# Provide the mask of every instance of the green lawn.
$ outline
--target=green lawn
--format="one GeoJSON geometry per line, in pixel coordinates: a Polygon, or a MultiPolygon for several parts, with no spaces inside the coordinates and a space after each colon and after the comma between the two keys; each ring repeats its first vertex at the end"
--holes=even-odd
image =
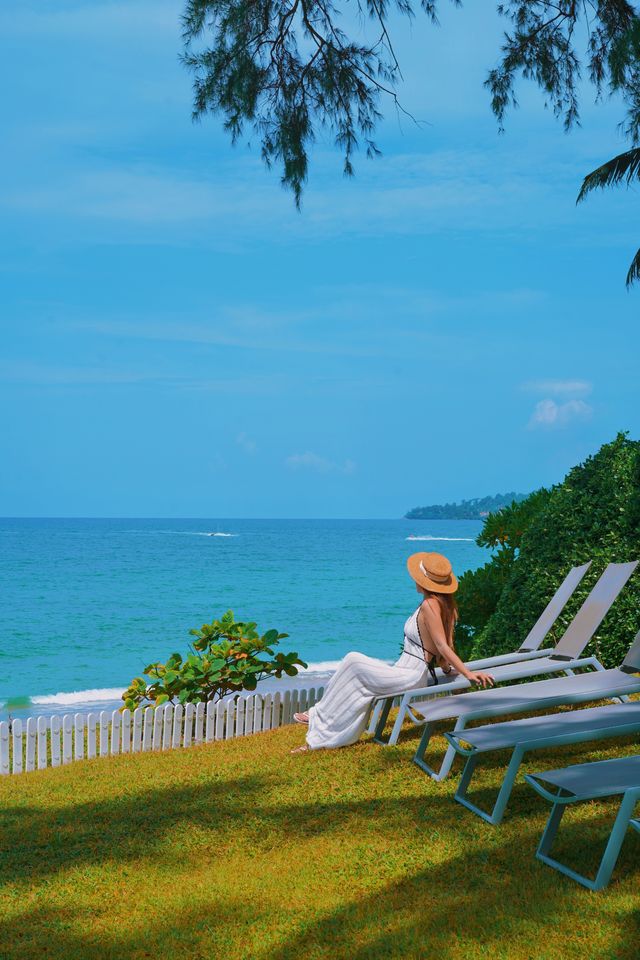
{"type": "MultiPolygon", "coordinates": [[[[319,958],[426,960],[433,958],[621,958],[636,959],[640,952],[639,880],[640,836],[630,833],[609,889],[594,895],[534,861],[534,851],[549,809],[521,783],[502,827],[490,827],[452,801],[457,775],[443,784],[433,783],[409,761],[416,744],[414,730],[394,749],[362,743],[352,748],[291,757],[287,751],[304,739],[300,728],[290,727],[249,738],[165,753],[101,759],[4,779],[0,784],[0,959],[54,957],[60,960],[123,960],[151,957],[196,960],[315,960],[319,958]]],[[[613,809],[598,805],[568,812],[564,838],[576,846],[575,859],[583,868],[595,862],[613,809]]],[[[535,757],[534,768],[613,755],[613,750],[565,750],[535,757]]],[[[477,782],[484,789],[497,787],[502,767],[494,765],[477,782]]]]}

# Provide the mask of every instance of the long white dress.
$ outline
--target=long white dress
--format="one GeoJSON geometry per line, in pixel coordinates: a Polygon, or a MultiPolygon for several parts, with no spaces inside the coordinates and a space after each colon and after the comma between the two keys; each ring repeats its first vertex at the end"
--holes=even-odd
{"type": "Polygon", "coordinates": [[[329,682],[322,698],[317,704],[309,709],[309,723],[306,741],[310,749],[334,748],[348,745],[357,741],[365,730],[370,706],[375,697],[400,693],[404,690],[427,685],[429,670],[425,661],[417,620],[419,608],[405,623],[403,653],[393,665],[356,652],[347,654],[329,682]]]}

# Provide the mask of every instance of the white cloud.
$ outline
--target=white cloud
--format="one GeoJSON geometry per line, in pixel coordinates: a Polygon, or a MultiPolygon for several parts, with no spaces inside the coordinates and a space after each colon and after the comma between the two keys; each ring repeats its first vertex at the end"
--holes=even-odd
{"type": "Polygon", "coordinates": [[[589,395],[592,391],[593,387],[592,383],[588,381],[579,379],[568,379],[566,380],[553,380],[535,381],[525,384],[525,389],[544,394],[554,396],[560,396],[581,397],[589,395]]]}
{"type": "Polygon", "coordinates": [[[240,432],[236,438],[236,443],[246,454],[251,455],[255,454],[257,450],[257,445],[255,440],[247,435],[245,432],[240,432]]]}
{"type": "Polygon", "coordinates": [[[354,474],[356,467],[355,461],[349,459],[345,460],[343,464],[339,464],[310,451],[299,454],[293,454],[286,458],[286,465],[293,470],[310,470],[314,472],[326,474],[329,473],[341,473],[347,475],[354,474]]]}
{"type": "Polygon", "coordinates": [[[590,419],[594,409],[582,399],[570,399],[563,403],[558,403],[550,397],[537,402],[530,419],[529,424],[529,429],[542,428],[551,428],[564,427],[574,421],[584,421],[590,419]]]}

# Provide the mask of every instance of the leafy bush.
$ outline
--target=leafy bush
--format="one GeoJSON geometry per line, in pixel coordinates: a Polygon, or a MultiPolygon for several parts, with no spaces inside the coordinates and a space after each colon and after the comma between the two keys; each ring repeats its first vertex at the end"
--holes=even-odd
{"type": "MultiPolygon", "coordinates": [[[[558,639],[608,562],[623,562],[640,558],[640,444],[622,433],[582,464],[573,468],[563,482],[546,491],[539,491],[515,509],[528,511],[519,542],[510,561],[500,559],[501,549],[487,566],[493,568],[494,592],[488,597],[487,606],[496,592],[495,584],[501,575],[505,579],[494,609],[483,625],[471,601],[488,575],[481,571],[463,576],[467,582],[461,594],[461,621],[466,622],[475,618],[478,624],[473,636],[472,656],[488,656],[509,651],[523,639],[571,566],[593,560],[592,566],[551,631],[550,639],[558,639]],[[466,612],[465,590],[469,601],[470,614],[466,612]]],[[[619,663],[640,626],[640,574],[636,573],[614,604],[589,648],[609,667],[619,663]]],[[[508,518],[489,518],[478,541],[492,546],[496,538],[495,530],[508,518]]]]}
{"type": "Polygon", "coordinates": [[[460,616],[456,629],[456,647],[462,658],[468,658],[475,646],[475,638],[486,626],[495,611],[503,591],[511,576],[514,562],[518,554],[524,533],[532,519],[546,504],[549,496],[549,490],[543,489],[535,492],[522,501],[516,501],[488,516],[476,541],[478,545],[488,547],[494,551],[492,559],[478,570],[466,572],[460,579],[458,598],[460,616]]]}
{"type": "Polygon", "coordinates": [[[274,647],[288,635],[272,629],[260,636],[254,623],[236,622],[232,611],[228,611],[221,618],[189,632],[195,638],[185,659],[178,653],[173,653],[165,663],[158,662],[148,665],[143,672],[144,676],[135,678],[123,695],[124,708],[134,709],[145,701],[157,706],[167,702],[191,703],[206,702],[219,699],[231,693],[255,690],[259,680],[267,676],[296,676],[299,666],[307,667],[296,652],[274,654],[274,647]]]}

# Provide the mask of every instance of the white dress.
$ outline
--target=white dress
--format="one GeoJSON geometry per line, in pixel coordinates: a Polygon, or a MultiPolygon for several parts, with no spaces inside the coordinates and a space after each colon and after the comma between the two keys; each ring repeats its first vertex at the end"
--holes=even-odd
{"type": "Polygon", "coordinates": [[[385,695],[390,696],[413,687],[427,686],[429,669],[425,660],[417,620],[419,608],[405,623],[403,652],[394,665],[356,652],[347,654],[329,682],[322,698],[317,704],[309,709],[309,726],[306,740],[309,749],[334,748],[348,745],[357,741],[365,730],[370,706],[374,698],[385,695]]]}

